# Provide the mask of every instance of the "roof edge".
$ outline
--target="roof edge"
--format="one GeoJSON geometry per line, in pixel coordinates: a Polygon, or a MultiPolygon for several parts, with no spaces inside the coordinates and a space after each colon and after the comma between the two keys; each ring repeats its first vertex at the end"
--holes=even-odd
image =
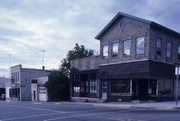
{"type": "Polygon", "coordinates": [[[152,21],[151,26],[156,28],[161,29],[167,32],[170,32],[170,34],[174,34],[176,36],[180,38],[180,33],[178,32],[176,32],[176,31],[166,27],[155,22],[153,22],[152,21]]]}
{"type": "Polygon", "coordinates": [[[111,25],[112,26],[117,22],[115,21],[119,20],[119,18],[124,17],[132,18],[133,19],[144,22],[145,23],[150,24],[152,21],[147,20],[137,17],[130,15],[127,14],[122,12],[118,12],[115,16],[114,18],[113,16],[113,18],[100,32],[96,35],[95,39],[100,39],[103,35],[104,34],[107,32],[110,27],[111,29],[111,25]]]}
{"type": "Polygon", "coordinates": [[[159,29],[161,29],[165,31],[170,32],[170,33],[175,35],[180,38],[180,33],[175,31],[176,30],[173,30],[157,23],[155,22],[144,19],[130,15],[125,13],[119,12],[115,15],[115,16],[102,30],[96,35],[95,39],[98,39],[99,40],[111,27],[115,24],[118,19],[119,21],[119,18],[124,17],[126,17],[140,21],[145,23],[150,24],[151,27],[155,27],[159,29]]]}

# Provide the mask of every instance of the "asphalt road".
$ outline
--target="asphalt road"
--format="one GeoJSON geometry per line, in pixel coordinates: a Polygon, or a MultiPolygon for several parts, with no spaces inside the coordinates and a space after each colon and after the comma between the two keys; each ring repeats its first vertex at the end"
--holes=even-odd
{"type": "Polygon", "coordinates": [[[95,106],[86,104],[81,104],[65,102],[60,103],[48,102],[39,103],[27,102],[0,102],[0,121],[180,121],[180,110],[169,110],[165,111],[161,110],[157,110],[137,109],[121,108],[99,107],[95,106]]]}

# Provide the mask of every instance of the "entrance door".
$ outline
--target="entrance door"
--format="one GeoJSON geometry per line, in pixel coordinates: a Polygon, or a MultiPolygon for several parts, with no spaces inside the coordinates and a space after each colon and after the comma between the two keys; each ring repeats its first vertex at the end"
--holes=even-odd
{"type": "Polygon", "coordinates": [[[81,86],[80,84],[81,88],[81,96],[84,97],[88,97],[89,93],[89,85],[88,74],[84,74],[82,75],[81,76],[81,86]]]}
{"type": "Polygon", "coordinates": [[[107,81],[103,81],[102,84],[102,99],[105,99],[106,101],[107,97],[107,81]]]}
{"type": "Polygon", "coordinates": [[[146,100],[148,96],[148,80],[138,80],[138,95],[139,99],[144,100],[146,100]]]}
{"type": "Polygon", "coordinates": [[[37,91],[33,90],[33,98],[35,102],[36,100],[36,92],[37,91]]]}

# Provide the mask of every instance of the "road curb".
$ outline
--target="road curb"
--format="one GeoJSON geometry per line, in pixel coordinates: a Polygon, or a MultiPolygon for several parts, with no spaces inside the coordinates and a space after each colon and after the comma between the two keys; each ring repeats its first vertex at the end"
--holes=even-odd
{"type": "Polygon", "coordinates": [[[106,107],[119,108],[132,108],[132,106],[128,105],[106,105],[100,104],[96,104],[93,106],[102,107],[106,107]]]}
{"type": "Polygon", "coordinates": [[[154,110],[175,110],[180,109],[180,108],[174,107],[167,108],[159,107],[153,107],[155,106],[148,107],[144,107],[132,106],[133,109],[141,109],[154,110]]]}
{"type": "Polygon", "coordinates": [[[153,106],[147,107],[136,106],[128,105],[111,105],[107,104],[109,105],[100,104],[96,104],[92,106],[101,107],[106,107],[119,108],[126,108],[137,109],[141,109],[154,110],[179,110],[180,108],[180,107],[170,107],[166,108],[162,107],[157,107],[153,106]]]}

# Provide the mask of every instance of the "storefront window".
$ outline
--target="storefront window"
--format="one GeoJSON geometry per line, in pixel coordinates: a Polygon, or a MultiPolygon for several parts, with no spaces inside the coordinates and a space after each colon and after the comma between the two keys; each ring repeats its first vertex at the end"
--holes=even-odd
{"type": "Polygon", "coordinates": [[[79,75],[76,75],[74,79],[73,86],[73,90],[75,93],[79,93],[80,91],[80,84],[79,75]]]}
{"type": "Polygon", "coordinates": [[[74,92],[79,93],[80,91],[80,87],[74,87],[74,92]]]}
{"type": "Polygon", "coordinates": [[[80,83],[81,87],[80,89],[81,93],[85,93],[86,89],[85,91],[86,87],[85,89],[86,85],[85,87],[85,81],[81,81],[81,85],[80,83]]]}
{"type": "Polygon", "coordinates": [[[111,83],[111,93],[129,93],[130,91],[130,80],[112,80],[111,83]]]}
{"type": "Polygon", "coordinates": [[[95,80],[90,80],[90,93],[97,93],[97,88],[96,90],[97,85],[97,81],[95,80]]]}
{"type": "Polygon", "coordinates": [[[89,93],[89,81],[86,81],[86,85],[85,83],[86,89],[86,93],[89,93]]]}
{"type": "Polygon", "coordinates": [[[171,96],[171,89],[172,83],[171,85],[171,80],[158,80],[158,95],[161,96],[171,96]]]}
{"type": "Polygon", "coordinates": [[[153,94],[155,97],[156,93],[157,81],[155,80],[149,80],[148,83],[149,81],[148,88],[148,94],[152,96],[153,94]]]}
{"type": "Polygon", "coordinates": [[[20,89],[18,88],[12,88],[8,91],[10,91],[10,97],[17,98],[19,98],[20,89]]]}

